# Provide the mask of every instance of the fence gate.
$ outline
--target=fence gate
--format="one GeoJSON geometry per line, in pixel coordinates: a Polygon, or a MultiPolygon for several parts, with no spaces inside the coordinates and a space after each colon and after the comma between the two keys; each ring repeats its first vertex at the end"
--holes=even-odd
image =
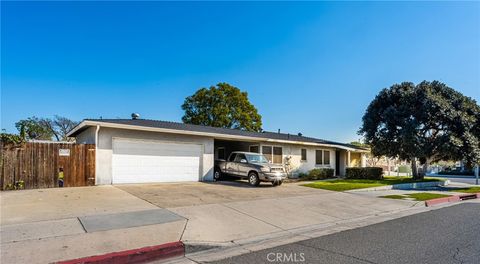
{"type": "Polygon", "coordinates": [[[23,182],[23,189],[49,188],[58,187],[58,172],[62,168],[64,172],[64,187],[71,187],[95,185],[95,144],[79,144],[50,142],[46,143],[42,142],[29,142],[18,146],[14,146],[8,145],[2,146],[1,163],[1,179],[0,186],[2,190],[12,189],[19,185],[23,182]]]}

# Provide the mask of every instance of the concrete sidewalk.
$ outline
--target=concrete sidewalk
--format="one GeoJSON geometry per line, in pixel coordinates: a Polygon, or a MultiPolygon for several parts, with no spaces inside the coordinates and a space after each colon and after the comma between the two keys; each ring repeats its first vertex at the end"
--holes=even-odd
{"type": "Polygon", "coordinates": [[[320,194],[285,198],[265,199],[253,201],[248,201],[170,208],[168,209],[188,219],[182,241],[189,243],[199,243],[222,244],[237,240],[246,239],[269,234],[325,224],[334,224],[341,221],[362,217],[373,216],[384,213],[411,208],[417,202],[398,200],[393,200],[365,197],[359,195],[336,192],[320,191],[320,194]]]}
{"type": "Polygon", "coordinates": [[[165,209],[159,208],[130,194],[112,186],[31,190],[1,192],[1,253],[0,257],[1,263],[44,263],[90,256],[167,243],[174,241],[179,241],[187,220],[165,209]]]}
{"type": "Polygon", "coordinates": [[[300,233],[315,234],[315,230],[326,228],[331,231],[340,223],[356,221],[382,219],[380,216],[412,209],[418,203],[410,201],[383,199],[350,193],[334,192],[304,187],[292,183],[276,188],[250,188],[228,184],[222,185],[197,183],[181,185],[157,185],[125,186],[116,187],[110,186],[14,191],[1,193],[1,263],[46,263],[156,245],[180,240],[192,246],[227,246],[233,243],[241,243],[300,233]],[[175,193],[175,189],[189,189],[190,200],[185,199],[182,192],[175,193]],[[172,207],[162,208],[165,204],[172,207]],[[232,201],[232,195],[237,198],[232,201]]]}

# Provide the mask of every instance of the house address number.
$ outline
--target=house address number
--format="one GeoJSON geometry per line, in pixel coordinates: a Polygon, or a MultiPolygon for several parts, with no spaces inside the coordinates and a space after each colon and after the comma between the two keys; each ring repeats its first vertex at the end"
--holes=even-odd
{"type": "Polygon", "coordinates": [[[59,156],[70,156],[70,149],[59,149],[59,156]]]}

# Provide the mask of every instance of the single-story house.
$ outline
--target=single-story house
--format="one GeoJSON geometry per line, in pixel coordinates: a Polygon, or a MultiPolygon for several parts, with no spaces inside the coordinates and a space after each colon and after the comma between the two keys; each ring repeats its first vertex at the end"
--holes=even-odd
{"type": "Polygon", "coordinates": [[[356,166],[365,166],[365,154],[367,150],[352,145],[297,135],[271,132],[252,132],[240,130],[144,119],[85,119],[68,133],[68,137],[75,137],[77,143],[96,144],[96,185],[109,184],[162,182],[199,181],[213,181],[214,159],[226,159],[232,151],[246,151],[262,153],[273,163],[284,164],[288,160],[293,175],[316,168],[333,168],[336,175],[345,175],[345,167],[356,166]]]}

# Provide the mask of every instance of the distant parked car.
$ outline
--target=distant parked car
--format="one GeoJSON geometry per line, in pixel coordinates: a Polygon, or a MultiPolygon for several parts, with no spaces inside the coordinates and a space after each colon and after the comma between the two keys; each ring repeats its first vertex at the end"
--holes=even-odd
{"type": "Polygon", "coordinates": [[[224,175],[228,175],[241,178],[247,178],[250,185],[257,186],[262,182],[270,182],[275,186],[281,185],[283,181],[288,177],[283,166],[271,164],[264,155],[257,153],[235,151],[237,152],[232,152],[227,160],[216,160],[215,165],[214,176],[215,180],[219,180],[224,175]]]}

